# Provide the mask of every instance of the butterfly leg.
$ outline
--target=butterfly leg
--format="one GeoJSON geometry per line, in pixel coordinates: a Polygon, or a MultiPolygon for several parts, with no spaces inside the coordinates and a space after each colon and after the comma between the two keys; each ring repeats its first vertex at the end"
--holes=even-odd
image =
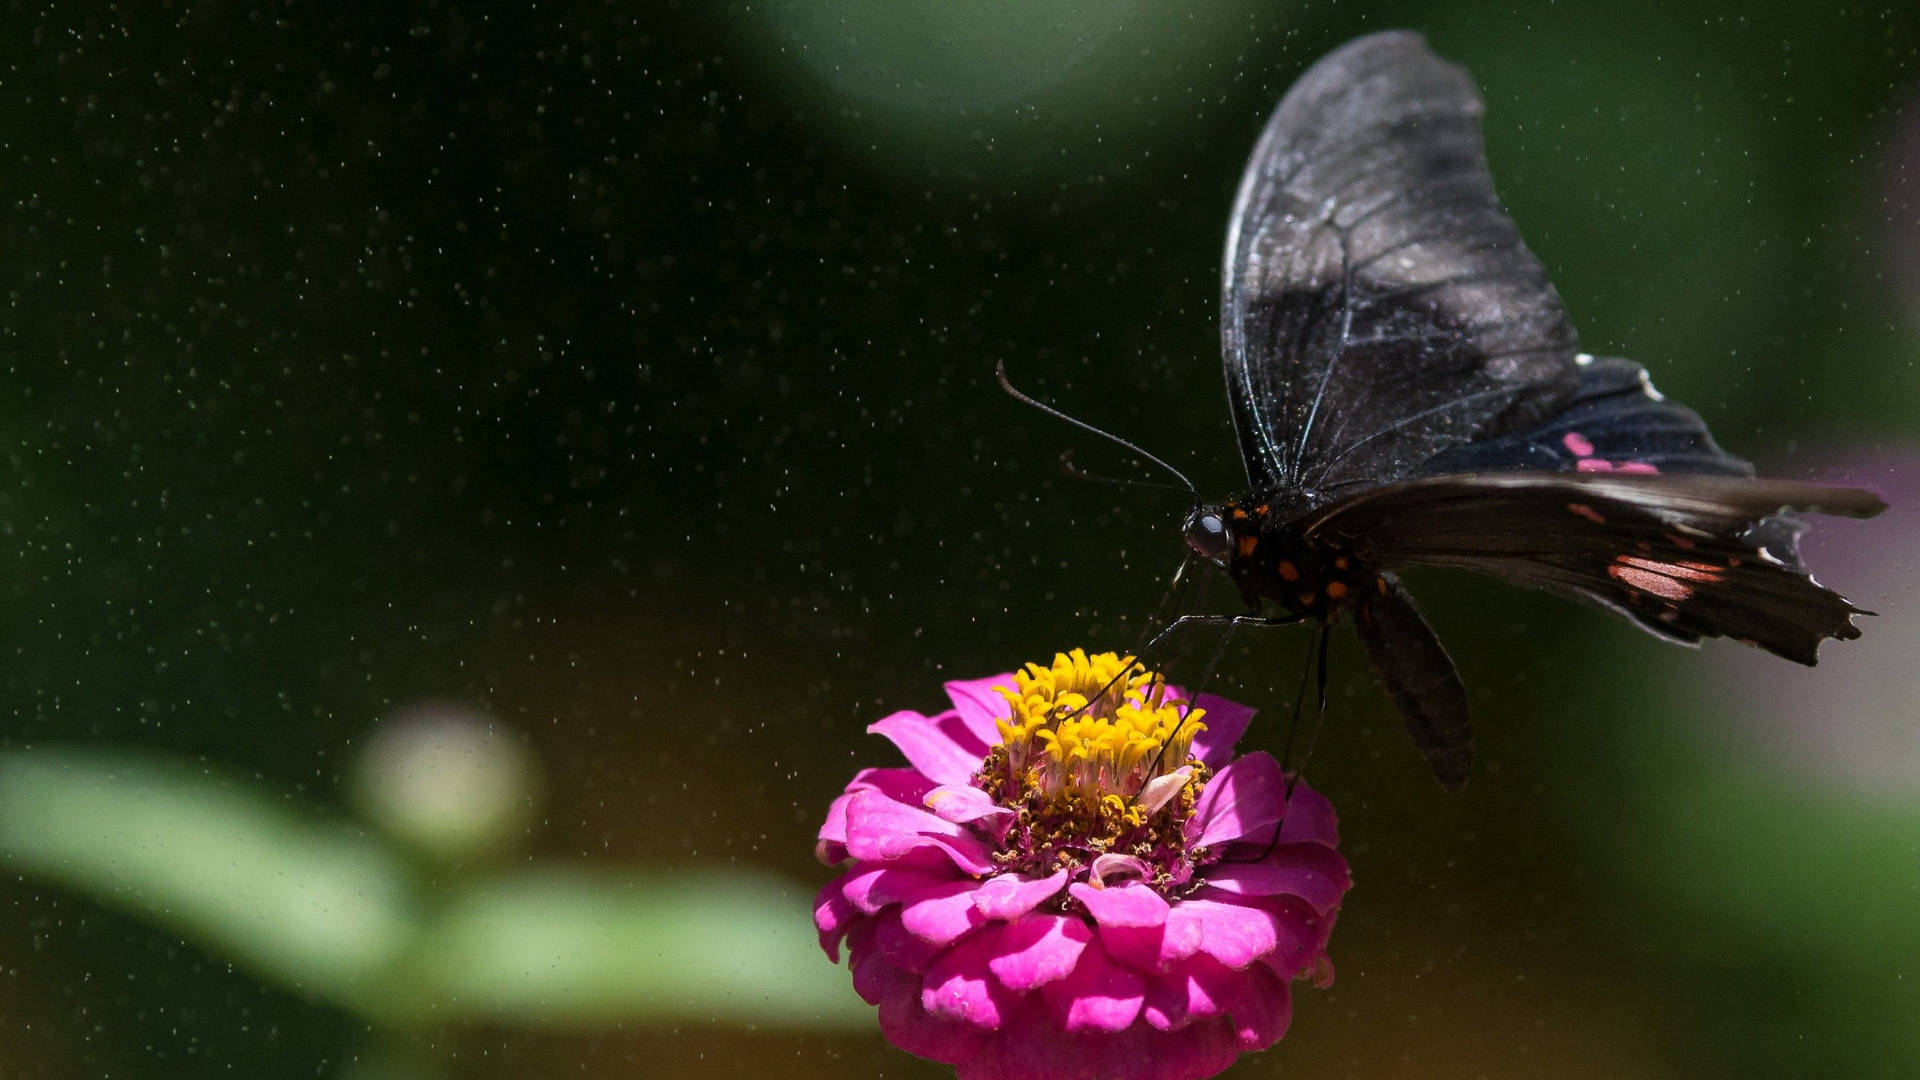
{"type": "Polygon", "coordinates": [[[1314,647],[1308,654],[1308,667],[1303,670],[1282,750],[1281,765],[1286,782],[1283,794],[1283,808],[1268,844],[1252,861],[1263,861],[1277,846],[1293,791],[1301,772],[1310,758],[1326,719],[1328,707],[1329,627],[1323,624],[1319,629],[1314,647]],[[1295,769],[1290,766],[1291,753],[1304,702],[1307,682],[1310,672],[1316,684],[1317,720],[1307,742],[1300,769],[1295,769]]]}
{"type": "Polygon", "coordinates": [[[1176,630],[1197,626],[1225,626],[1233,628],[1252,627],[1272,627],[1293,625],[1305,620],[1305,615],[1262,616],[1247,614],[1236,615],[1185,615],[1175,618],[1154,635],[1139,652],[1144,656],[1163,645],[1176,630]]]}
{"type": "Polygon", "coordinates": [[[1442,645],[1395,580],[1388,576],[1386,589],[1369,597],[1356,610],[1356,626],[1372,668],[1396,706],[1414,743],[1424,753],[1440,785],[1449,791],[1462,789],[1467,781],[1473,756],[1473,739],[1464,685],[1442,645]]]}
{"type": "MultiPolygon", "coordinates": [[[[1195,685],[1191,697],[1196,700],[1214,673],[1236,629],[1243,627],[1272,627],[1293,625],[1303,620],[1304,616],[1292,615],[1268,617],[1245,614],[1241,615],[1188,615],[1178,617],[1155,634],[1135,655],[1142,660],[1167,641],[1176,630],[1189,626],[1225,626],[1227,632],[1217,646],[1204,669],[1199,683],[1195,685]]],[[[1156,772],[1162,763],[1157,760],[1149,771],[1156,772]]]]}

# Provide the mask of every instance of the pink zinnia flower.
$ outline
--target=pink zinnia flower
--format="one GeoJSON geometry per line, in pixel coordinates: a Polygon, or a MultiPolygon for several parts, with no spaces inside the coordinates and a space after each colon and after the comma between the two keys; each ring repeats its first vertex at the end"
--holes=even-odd
{"type": "Polygon", "coordinates": [[[933,716],[900,711],[868,729],[893,741],[911,766],[863,770],[831,807],[816,850],[824,863],[849,866],[818,895],[815,912],[822,945],[834,961],[844,940],[857,991],[878,1009],[883,1033],[901,1049],[958,1067],[961,1080],[1195,1080],[1219,1073],[1244,1052],[1270,1047],[1288,1028],[1294,978],[1333,979],[1325,945],[1350,875],[1338,852],[1334,810],[1324,797],[1286,776],[1270,754],[1231,755],[1254,710],[1207,696],[1192,707],[1156,676],[1111,653],[1089,657],[1079,650],[1013,674],[946,685],[953,708],[933,716]]]}

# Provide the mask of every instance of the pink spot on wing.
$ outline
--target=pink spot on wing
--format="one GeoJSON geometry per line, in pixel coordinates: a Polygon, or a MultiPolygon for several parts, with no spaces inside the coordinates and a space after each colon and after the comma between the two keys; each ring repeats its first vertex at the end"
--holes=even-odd
{"type": "Polygon", "coordinates": [[[1623,474],[1659,474],[1658,468],[1652,464],[1640,462],[1623,462],[1617,463],[1598,458],[1582,458],[1575,463],[1576,471],[1584,473],[1600,473],[1617,472],[1623,474]]]}
{"type": "Polygon", "coordinates": [[[1564,446],[1577,457],[1584,458],[1590,457],[1595,451],[1592,442],[1576,432],[1569,432],[1563,436],[1562,442],[1564,446]]]}

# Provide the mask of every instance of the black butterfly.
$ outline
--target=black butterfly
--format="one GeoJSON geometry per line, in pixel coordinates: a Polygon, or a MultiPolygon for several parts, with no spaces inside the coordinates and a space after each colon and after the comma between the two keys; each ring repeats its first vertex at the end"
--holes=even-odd
{"type": "Polygon", "coordinates": [[[1443,787],[1464,785],[1473,753],[1466,695],[1452,662],[1391,572],[1406,565],[1464,566],[1599,604],[1674,642],[1728,636],[1811,666],[1823,638],[1857,638],[1853,605],[1814,581],[1800,565],[1792,510],[1867,517],[1885,507],[1871,492],[1755,478],[1751,465],[1720,450],[1696,413],[1654,392],[1643,367],[1624,359],[1583,355],[1555,290],[1495,198],[1478,124],[1484,108],[1466,71],[1437,57],[1416,33],[1391,31],[1357,39],[1323,58],[1300,78],[1273,113],[1246,167],[1229,224],[1223,274],[1222,324],[1226,384],[1251,494],[1231,503],[1196,508],[1184,525],[1191,550],[1226,570],[1254,614],[1237,622],[1333,621],[1350,613],[1372,665],[1443,787]],[[1284,614],[1259,620],[1264,603],[1284,614]]]}

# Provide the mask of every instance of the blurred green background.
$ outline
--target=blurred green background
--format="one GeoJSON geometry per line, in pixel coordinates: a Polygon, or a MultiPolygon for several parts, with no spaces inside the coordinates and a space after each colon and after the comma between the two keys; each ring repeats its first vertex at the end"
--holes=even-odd
{"type": "MultiPolygon", "coordinates": [[[[1499,190],[1556,280],[1589,349],[1630,354],[1769,472],[1859,479],[1899,504],[1875,523],[1824,522],[1811,549],[1824,579],[1882,615],[1810,673],[1728,645],[1674,650],[1590,610],[1447,574],[1414,581],[1474,693],[1482,766],[1464,795],[1441,796],[1344,637],[1335,648],[1335,714],[1309,775],[1337,803],[1356,880],[1333,944],[1338,984],[1302,994],[1288,1039],[1235,1076],[1910,1076],[1920,1072],[1920,633],[1911,624],[1920,434],[1920,14],[1911,4],[1049,3],[816,2],[807,4],[16,4],[0,22],[0,453],[6,650],[0,780],[0,1075],[143,1076],[941,1075],[885,1046],[805,939],[814,828],[855,768],[893,759],[862,727],[892,708],[939,706],[938,681],[1133,639],[1179,558],[1177,499],[1072,483],[1054,465],[1069,444],[1091,468],[1126,466],[993,388],[996,358],[1034,390],[1148,444],[1224,496],[1240,481],[1217,366],[1218,254],[1236,176],[1267,111],[1309,61],[1358,32],[1411,25],[1480,80],[1499,190]]],[[[1307,635],[1237,641],[1218,688],[1280,713],[1307,635]]]]}

